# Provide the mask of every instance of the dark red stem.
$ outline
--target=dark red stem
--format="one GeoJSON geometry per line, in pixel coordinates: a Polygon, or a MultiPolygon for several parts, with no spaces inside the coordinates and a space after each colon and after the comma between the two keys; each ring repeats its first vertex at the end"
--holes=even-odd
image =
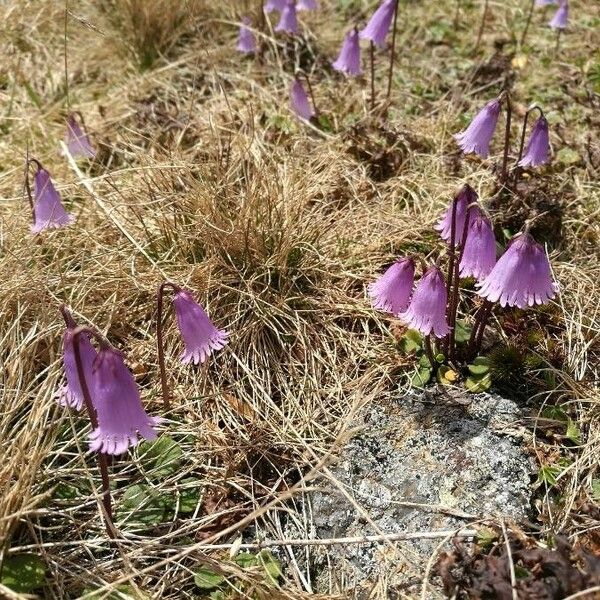
{"type": "Polygon", "coordinates": [[[468,355],[471,359],[479,352],[485,328],[493,307],[493,303],[486,299],[480,307],[476,314],[474,323],[468,345],[468,355]]]}
{"type": "Polygon", "coordinates": [[[375,107],[375,77],[374,70],[375,66],[374,55],[374,43],[370,40],[370,65],[371,77],[370,81],[371,87],[371,110],[373,111],[375,107]]]}
{"type": "Polygon", "coordinates": [[[388,99],[390,98],[391,92],[393,73],[394,64],[395,58],[395,50],[397,30],[397,20],[399,8],[399,0],[396,0],[394,11],[393,26],[392,41],[390,53],[390,62],[388,76],[388,83],[386,97],[388,99]]]}
{"type": "Polygon", "coordinates": [[[170,393],[166,371],[164,351],[163,326],[162,323],[163,304],[164,290],[169,287],[176,293],[181,288],[170,282],[163,282],[159,287],[157,293],[157,319],[156,328],[157,350],[161,387],[161,391],[165,410],[170,410],[170,393]]]}
{"type": "MultiPolygon", "coordinates": [[[[455,259],[456,241],[456,220],[458,201],[458,194],[452,199],[451,221],[450,242],[449,255],[448,272],[446,285],[447,299],[448,304],[447,305],[446,315],[448,320],[449,320],[452,308],[451,300],[453,284],[455,259]]],[[[444,339],[444,353],[447,358],[450,352],[450,334],[444,339]]]]}
{"type": "Polygon", "coordinates": [[[484,7],[480,26],[478,34],[476,43],[475,50],[478,50],[479,48],[483,33],[487,16],[488,8],[488,0],[484,0],[484,7]]]}
{"type": "MultiPolygon", "coordinates": [[[[74,329],[72,333],[73,346],[77,373],[83,396],[84,404],[89,417],[92,428],[96,429],[98,426],[97,414],[92,402],[91,396],[83,367],[80,346],[80,339],[82,335],[86,335],[91,336],[97,339],[101,345],[107,346],[108,342],[94,330],[88,327],[82,326],[74,329]]],[[[107,460],[106,454],[98,452],[98,463],[101,475],[102,485],[102,502],[104,507],[106,531],[108,536],[113,540],[117,534],[113,521],[112,504],[110,490],[110,485],[107,460]]],[[[67,321],[67,309],[61,306],[61,311],[67,321]]]]}
{"type": "Polygon", "coordinates": [[[520,44],[520,46],[523,46],[525,41],[532,18],[532,17],[534,10],[535,4],[535,0],[531,0],[530,8],[529,11],[525,27],[521,37],[520,44]]]}
{"type": "Polygon", "coordinates": [[[504,142],[504,149],[502,166],[501,173],[501,182],[503,186],[507,179],[508,159],[509,155],[510,137],[510,132],[512,115],[512,111],[511,100],[507,93],[505,98],[506,108],[506,122],[504,142]]]}
{"type": "Polygon", "coordinates": [[[450,307],[450,314],[449,325],[450,329],[449,352],[449,357],[451,361],[455,360],[456,350],[455,337],[456,339],[456,331],[457,313],[459,300],[460,278],[460,263],[462,259],[466,242],[470,220],[471,208],[466,209],[465,221],[461,235],[460,248],[458,259],[455,259],[452,291],[452,295],[450,307]]]}

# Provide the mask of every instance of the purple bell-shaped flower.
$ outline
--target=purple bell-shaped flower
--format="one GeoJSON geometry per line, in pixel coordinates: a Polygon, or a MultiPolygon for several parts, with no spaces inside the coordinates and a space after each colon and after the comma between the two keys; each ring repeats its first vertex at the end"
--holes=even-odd
{"type": "Polygon", "coordinates": [[[180,360],[185,364],[192,362],[196,364],[202,363],[215,351],[224,347],[228,341],[228,332],[217,329],[203,309],[188,291],[180,289],[174,295],[173,301],[179,329],[185,345],[185,349],[180,360]]]}
{"type": "Polygon", "coordinates": [[[33,208],[34,216],[34,223],[31,227],[32,233],[38,233],[46,229],[63,227],[69,225],[74,221],[74,217],[66,212],[62,204],[59,194],[55,188],[48,172],[38,162],[38,167],[34,177],[34,204],[33,208]]]}
{"type": "Polygon", "coordinates": [[[460,148],[465,154],[474,153],[485,159],[489,156],[490,148],[490,144],[498,122],[501,108],[501,103],[499,99],[494,99],[486,104],[486,105],[474,118],[467,128],[462,132],[454,136],[460,148]]]}
{"type": "Polygon", "coordinates": [[[415,264],[413,259],[409,258],[401,258],[392,265],[373,283],[368,286],[368,291],[375,309],[397,315],[404,312],[408,307],[412,292],[414,281],[415,264]]]}
{"type": "Polygon", "coordinates": [[[398,0],[384,0],[375,12],[365,27],[360,33],[360,38],[370,41],[379,47],[383,48],[386,44],[386,38],[391,26],[396,6],[398,0]]]}
{"type": "Polygon", "coordinates": [[[255,35],[250,26],[252,22],[250,18],[244,15],[239,30],[238,41],[236,47],[237,50],[245,54],[250,54],[256,52],[257,46],[255,35]]]}
{"type": "Polygon", "coordinates": [[[438,266],[431,266],[418,282],[407,310],[399,316],[407,325],[425,335],[432,334],[439,338],[443,338],[451,332],[446,317],[447,291],[443,275],[438,266]]]}
{"type": "Polygon", "coordinates": [[[525,153],[518,164],[522,167],[536,167],[545,164],[549,161],[550,155],[549,129],[547,119],[542,115],[536,122],[532,129],[525,153]]]}
{"type": "Polygon", "coordinates": [[[299,32],[295,0],[287,0],[287,1],[281,13],[279,21],[275,28],[275,32],[284,32],[290,35],[297,35],[299,32]]]}
{"type": "Polygon", "coordinates": [[[361,74],[360,46],[358,29],[355,27],[346,34],[343,44],[338,57],[336,61],[332,63],[333,68],[348,75],[357,76],[361,74]]]}
{"type": "Polygon", "coordinates": [[[543,246],[536,242],[530,234],[526,232],[516,235],[510,242],[505,252],[500,258],[489,274],[481,284],[478,294],[492,302],[499,302],[501,306],[516,306],[520,308],[545,303],[554,297],[559,288],[553,279],[548,258],[543,246]]]}
{"type": "Polygon", "coordinates": [[[91,390],[92,401],[97,414],[98,426],[90,435],[90,450],[115,455],[123,454],[128,448],[138,444],[141,437],[151,441],[158,436],[154,428],[162,419],[147,415],[142,405],[138,387],[131,373],[125,364],[121,353],[112,347],[107,346],[100,349],[94,363],[91,390]]]}

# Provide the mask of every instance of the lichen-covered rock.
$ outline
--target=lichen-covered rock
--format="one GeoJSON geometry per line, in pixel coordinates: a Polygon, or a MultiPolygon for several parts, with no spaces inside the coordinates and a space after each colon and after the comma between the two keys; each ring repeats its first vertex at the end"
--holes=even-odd
{"type": "MultiPolygon", "coordinates": [[[[449,388],[437,388],[428,391],[414,392],[400,399],[367,407],[364,416],[364,430],[343,449],[339,462],[330,471],[360,507],[360,511],[340,492],[339,485],[330,484],[323,490],[309,495],[312,523],[307,535],[324,538],[425,531],[460,528],[477,518],[495,515],[517,520],[526,517],[529,510],[533,464],[523,445],[520,409],[512,402],[492,394],[469,395],[449,388]]],[[[419,540],[398,544],[401,557],[395,556],[395,564],[402,567],[389,578],[390,548],[383,544],[368,544],[332,546],[317,561],[328,561],[329,568],[323,570],[322,576],[345,573],[357,582],[377,579],[383,575],[392,583],[409,579],[420,572],[439,540],[419,540]],[[330,568],[338,562],[339,568],[330,568]]]]}

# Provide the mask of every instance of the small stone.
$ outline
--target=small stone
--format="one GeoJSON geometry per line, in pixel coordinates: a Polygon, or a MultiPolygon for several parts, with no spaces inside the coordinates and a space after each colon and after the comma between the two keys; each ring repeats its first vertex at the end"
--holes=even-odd
{"type": "MultiPolygon", "coordinates": [[[[458,388],[439,387],[411,393],[400,399],[381,402],[367,408],[363,418],[367,425],[363,431],[346,445],[336,466],[331,469],[335,477],[362,509],[357,509],[333,486],[308,494],[316,537],[327,538],[455,529],[467,526],[470,521],[457,515],[472,515],[474,519],[491,516],[517,520],[526,518],[530,509],[530,483],[534,472],[533,463],[524,446],[518,425],[522,415],[517,405],[509,400],[490,393],[468,394],[458,388]]],[[[386,559],[382,560],[382,552],[391,547],[386,544],[359,544],[334,546],[314,550],[310,559],[320,574],[317,579],[328,589],[330,576],[355,581],[359,589],[383,576],[390,585],[406,585],[429,558],[441,540],[416,540],[396,543],[399,552],[385,553],[386,559]]]]}

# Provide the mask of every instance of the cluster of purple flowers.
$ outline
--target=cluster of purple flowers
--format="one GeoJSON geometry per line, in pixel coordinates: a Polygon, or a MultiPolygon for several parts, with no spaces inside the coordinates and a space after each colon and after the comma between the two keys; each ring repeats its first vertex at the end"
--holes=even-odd
{"type": "MultiPolygon", "coordinates": [[[[66,325],[63,341],[63,360],[66,383],[58,390],[57,399],[63,405],[81,409],[86,403],[84,389],[88,389],[90,405],[85,407],[93,413],[90,417],[95,426],[90,436],[90,449],[101,453],[117,455],[136,445],[143,438],[149,440],[156,438],[155,427],[162,419],[148,416],[142,406],[139,390],[131,373],[125,364],[122,354],[101,338],[98,352],[90,341],[90,332],[83,328],[79,328],[68,310],[64,306],[62,310],[66,325]],[[77,365],[77,349],[81,365],[82,382],[77,365]]],[[[170,283],[174,290],[173,304],[179,329],[185,349],[181,357],[182,363],[201,364],[215,351],[224,347],[228,340],[228,333],[217,328],[190,292],[170,283]]]]}
{"type": "MultiPolygon", "coordinates": [[[[267,0],[262,9],[267,13],[276,12],[280,13],[279,21],[274,28],[275,32],[281,32],[296,36],[299,32],[299,27],[297,15],[297,11],[308,10],[314,10],[318,9],[318,2],[315,0],[267,0]]],[[[247,16],[242,17],[236,49],[245,54],[255,53],[258,49],[258,44],[254,30],[252,28],[252,19],[247,16]]]]}
{"type": "MultiPolygon", "coordinates": [[[[358,76],[362,73],[361,62],[360,39],[366,40],[381,48],[385,47],[386,41],[398,4],[398,0],[384,0],[374,13],[364,28],[360,31],[356,26],[347,32],[336,60],[332,62],[332,66],[335,70],[350,76],[358,76]]],[[[281,14],[274,31],[296,36],[299,32],[299,28],[296,11],[301,10],[314,10],[318,8],[317,0],[267,0],[263,8],[266,13],[277,11],[281,14]]],[[[299,78],[295,76],[290,88],[290,108],[300,120],[309,121],[315,116],[316,111],[302,82],[299,78]]],[[[258,45],[251,19],[246,15],[241,21],[236,49],[245,54],[255,53],[258,49],[258,45]]]]}
{"type": "MultiPolygon", "coordinates": [[[[461,149],[465,154],[474,153],[484,159],[488,158],[490,151],[490,145],[496,129],[503,102],[507,103],[507,110],[510,110],[510,100],[506,94],[502,95],[488,102],[474,118],[465,130],[455,135],[455,139],[461,149]]],[[[538,110],[541,114],[534,124],[524,154],[521,146],[517,164],[521,167],[536,167],[544,165],[549,161],[551,153],[548,122],[542,110],[538,106],[534,106],[526,112],[523,125],[523,143],[527,127],[528,117],[533,110],[538,110]]],[[[507,126],[511,125],[509,120],[507,126]]]]}
{"type": "MultiPolygon", "coordinates": [[[[557,293],[557,285],[553,279],[548,258],[544,248],[525,230],[512,238],[501,257],[497,260],[496,241],[492,224],[479,203],[477,194],[467,183],[457,194],[436,228],[443,240],[450,244],[450,252],[460,248],[458,267],[460,277],[472,277],[476,279],[477,294],[489,302],[506,306],[522,308],[548,302],[557,293]]],[[[415,287],[415,262],[413,258],[403,257],[386,270],[384,274],[368,288],[374,308],[393,314],[399,318],[408,326],[427,336],[432,335],[438,338],[444,338],[449,335],[455,319],[451,312],[457,308],[450,301],[447,285],[443,273],[437,264],[426,267],[415,287]]]]}

